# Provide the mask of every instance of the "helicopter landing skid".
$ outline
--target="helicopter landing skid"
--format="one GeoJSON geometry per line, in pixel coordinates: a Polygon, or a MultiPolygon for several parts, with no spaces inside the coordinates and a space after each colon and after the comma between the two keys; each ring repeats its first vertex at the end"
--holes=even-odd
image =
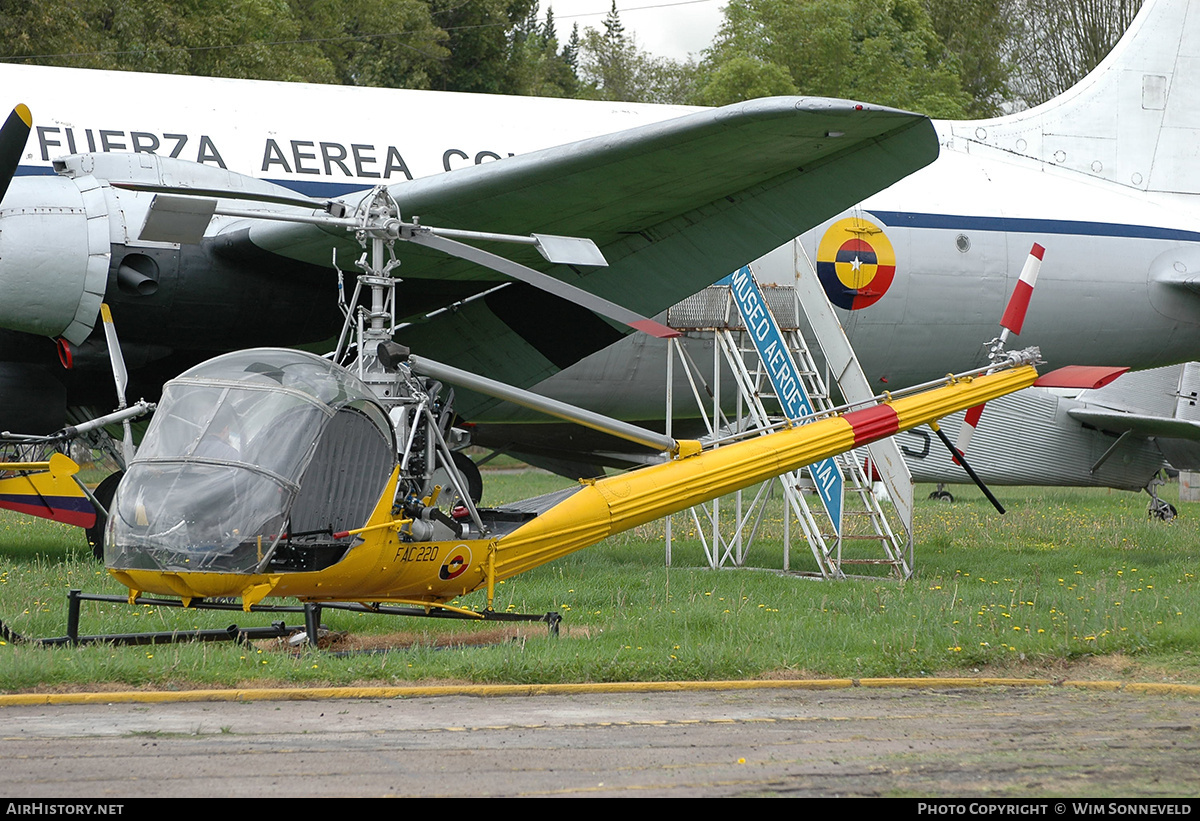
{"type": "MultiPolygon", "coordinates": [[[[0,637],[10,641],[44,645],[75,645],[91,643],[105,643],[127,645],[166,644],[181,641],[233,641],[244,643],[257,639],[282,638],[296,633],[299,628],[288,628],[283,621],[273,622],[270,627],[241,628],[234,624],[222,629],[95,635],[79,635],[81,601],[90,601],[163,607],[186,608],[181,600],[138,596],[132,602],[128,597],[87,593],[73,589],[68,591],[68,615],[67,636],[33,639],[18,635],[0,621],[0,637]]],[[[440,608],[434,604],[429,607],[400,607],[343,602],[309,603],[299,605],[252,605],[250,613],[304,613],[304,629],[309,646],[316,648],[322,609],[335,609],[353,612],[416,617],[484,621],[519,622],[546,622],[550,636],[558,637],[562,618],[559,613],[551,612],[539,615],[491,611],[474,612],[440,608]]],[[[244,612],[241,604],[236,601],[193,599],[186,605],[187,609],[224,610],[244,612]]]]}

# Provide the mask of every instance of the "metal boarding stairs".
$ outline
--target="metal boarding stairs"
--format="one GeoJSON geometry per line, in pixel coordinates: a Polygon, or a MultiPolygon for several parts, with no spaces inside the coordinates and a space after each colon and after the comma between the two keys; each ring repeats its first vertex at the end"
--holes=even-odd
{"type": "MultiPolygon", "coordinates": [[[[834,458],[844,480],[839,529],[815,494],[814,465],[758,487],[748,505],[741,494],[691,509],[689,513],[710,567],[745,566],[753,543],[761,534],[773,499],[778,492],[783,500],[783,570],[793,572],[791,550],[791,522],[794,517],[817,565],[815,574],[830,580],[858,576],[879,577],[881,571],[894,578],[907,579],[912,573],[911,507],[912,483],[895,444],[888,440],[882,449],[858,449],[834,458]],[[893,498],[895,527],[884,509],[864,461],[875,467],[871,474],[887,474],[889,495],[893,498]],[[733,508],[734,527],[722,526],[722,505],[733,508]]],[[[713,363],[711,417],[698,389],[699,370],[680,340],[670,340],[668,371],[672,370],[676,358],[684,366],[694,399],[705,415],[709,435],[717,439],[734,432],[759,431],[761,436],[784,421],[777,409],[783,404],[734,300],[732,286],[718,284],[671,309],[667,323],[692,339],[712,337],[713,363]],[[731,421],[720,408],[721,379],[733,376],[737,408],[731,421]]],[[[796,287],[763,287],[764,302],[775,319],[815,413],[829,412],[835,405],[801,326],[802,316],[822,346],[823,356],[848,402],[869,397],[866,381],[811,266],[797,242],[795,252],[788,248],[787,261],[794,264],[796,287]],[[808,305],[819,298],[826,310],[810,310],[808,305]],[[848,370],[855,373],[859,381],[847,377],[848,370]]],[[[669,562],[672,533],[670,521],[666,524],[669,562]]]]}

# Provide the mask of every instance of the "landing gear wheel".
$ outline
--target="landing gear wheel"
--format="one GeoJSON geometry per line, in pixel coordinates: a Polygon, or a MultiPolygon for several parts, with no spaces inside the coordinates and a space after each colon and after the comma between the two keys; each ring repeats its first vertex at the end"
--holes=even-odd
{"type": "Polygon", "coordinates": [[[1177,509],[1172,505],[1160,499],[1153,499],[1150,504],[1148,511],[1148,517],[1162,521],[1170,521],[1177,517],[1177,509]]]}
{"type": "Polygon", "coordinates": [[[1178,515],[1175,507],[1159,497],[1156,491],[1157,487],[1167,484],[1161,474],[1156,474],[1149,482],[1144,489],[1151,497],[1148,509],[1148,518],[1163,521],[1171,521],[1178,515]]]}
{"type": "Polygon", "coordinates": [[[954,497],[950,492],[942,490],[936,490],[938,491],[931,492],[928,497],[930,500],[943,501],[949,503],[954,503],[954,497]]]}
{"type": "MultiPolygon", "coordinates": [[[[96,522],[91,527],[86,529],[86,537],[95,558],[104,561],[103,541],[107,523],[107,516],[97,510],[96,522]]],[[[104,478],[93,493],[97,500],[106,510],[110,509],[118,483],[123,475],[123,471],[118,471],[104,478]]]]}

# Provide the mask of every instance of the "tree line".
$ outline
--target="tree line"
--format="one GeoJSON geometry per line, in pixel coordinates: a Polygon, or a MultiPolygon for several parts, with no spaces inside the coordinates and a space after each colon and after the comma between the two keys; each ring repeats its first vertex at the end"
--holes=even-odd
{"type": "Polygon", "coordinates": [[[720,105],[760,96],[795,94],[856,98],[946,118],[981,117],[1035,105],[1066,89],[1100,61],[1129,25],[1142,0],[729,0],[719,32],[708,50],[683,62],[646,53],[622,23],[616,1],[599,28],[575,26],[565,43],[557,37],[552,4],[542,14],[537,0],[58,0],[54,3],[0,0],[0,61],[104,69],[369,86],[705,105],[720,105]]]}

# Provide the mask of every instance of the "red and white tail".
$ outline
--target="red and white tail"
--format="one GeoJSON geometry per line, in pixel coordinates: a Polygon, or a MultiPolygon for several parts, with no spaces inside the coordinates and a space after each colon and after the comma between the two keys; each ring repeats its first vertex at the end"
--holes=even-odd
{"type": "Polygon", "coordinates": [[[1017,284],[1000,321],[1002,327],[1001,342],[1006,342],[1009,331],[1016,336],[1020,334],[1043,258],[1045,250],[1040,244],[1034,242],[1021,273],[1017,284]]]}
{"type": "MultiPolygon", "coordinates": [[[[1015,335],[1020,334],[1031,299],[1045,251],[1044,246],[1034,243],[1000,321],[1002,331],[994,352],[1002,350],[1010,332],[1015,335]]],[[[964,454],[977,427],[985,406],[983,404],[971,408],[967,411],[955,442],[955,448],[958,454],[964,454]]]]}

